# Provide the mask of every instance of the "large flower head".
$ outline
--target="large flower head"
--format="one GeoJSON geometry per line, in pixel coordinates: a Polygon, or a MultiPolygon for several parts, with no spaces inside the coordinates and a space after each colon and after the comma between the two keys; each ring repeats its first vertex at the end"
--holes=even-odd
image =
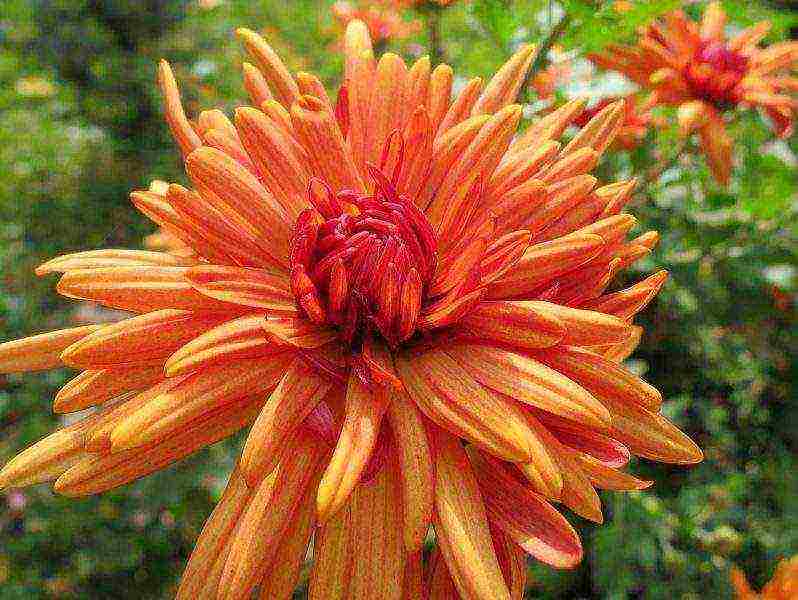
{"type": "Polygon", "coordinates": [[[798,105],[795,95],[796,83],[790,72],[798,66],[798,43],[793,41],[777,43],[763,49],[758,45],[770,28],[769,22],[762,22],[728,39],[725,32],[726,15],[718,2],[707,5],[700,24],[688,19],[682,11],[675,11],[645,28],[635,46],[612,46],[607,52],[590,57],[599,66],[620,71],[644,88],[653,90],[656,102],[679,107],[679,125],[685,135],[697,130],[710,167],[717,180],[724,184],[728,182],[732,164],[732,142],[726,131],[724,114],[740,105],[759,108],[769,117],[777,133],[786,138],[792,131],[798,105]]]}
{"type": "Polygon", "coordinates": [[[191,255],[128,250],[101,250],[62,256],[40,266],[39,274],[61,272],[60,293],[138,314],[116,323],[46,333],[0,346],[0,369],[13,372],[69,365],[84,370],[55,397],[57,413],[97,407],[89,416],[26,449],[0,472],[2,487],[55,480],[55,490],[70,497],[102,492],[151,473],[254,422],[222,499],[204,527],[181,584],[179,597],[247,598],[258,587],[261,598],[290,598],[311,536],[314,540],[310,598],[421,598],[425,587],[452,598],[520,599],[525,581],[524,552],[557,567],[573,567],[582,557],[579,538],[552,503],[560,503],[590,520],[602,522],[597,488],[637,491],[650,484],[622,471],[632,454],[669,463],[701,461],[701,451],[660,413],[661,394],[620,365],[642,335],[631,321],[663,285],[664,272],[620,291],[606,292],[617,272],[648,253],[658,238],[652,231],[626,241],[635,219],[622,211],[635,182],[600,184],[589,173],[624,121],[619,102],[602,109],[566,145],[557,140],[585,106],[573,101],[517,134],[522,109],[513,103],[532,60],[532,48],[521,48],[485,86],[476,78],[451,100],[452,68],[422,58],[409,67],[394,53],[375,60],[366,25],[354,20],[345,36],[345,79],[335,103],[312,74],[291,74],[265,41],[251,30],[239,32],[256,65],[243,68],[251,105],[237,109],[233,123],[218,109],[186,119],[169,65],[159,67],[167,120],[182,152],[192,189],[173,183],[132,194],[136,207],[195,252],[191,255]],[[438,550],[424,567],[420,551],[432,525],[438,550]]]}

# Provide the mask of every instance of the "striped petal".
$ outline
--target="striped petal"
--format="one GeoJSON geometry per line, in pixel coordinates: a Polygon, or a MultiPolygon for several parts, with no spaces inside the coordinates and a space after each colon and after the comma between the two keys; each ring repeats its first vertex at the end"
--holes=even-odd
{"type": "Polygon", "coordinates": [[[100,329],[101,325],[89,325],[78,327],[58,330],[0,344],[0,373],[9,373],[44,370],[51,369],[63,366],[61,355],[64,349],[100,329]]]}
{"type": "Polygon", "coordinates": [[[296,310],[294,298],[287,280],[284,276],[272,273],[264,270],[212,265],[193,266],[185,272],[185,277],[197,291],[204,295],[218,300],[251,308],[258,308],[279,313],[295,314],[296,310]]]}

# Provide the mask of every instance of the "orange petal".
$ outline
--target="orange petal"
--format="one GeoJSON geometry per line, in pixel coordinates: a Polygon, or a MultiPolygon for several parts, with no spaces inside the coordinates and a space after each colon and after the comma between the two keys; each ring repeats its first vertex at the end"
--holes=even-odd
{"type": "Polygon", "coordinates": [[[429,580],[428,587],[428,596],[421,596],[427,600],[462,600],[450,575],[448,568],[439,548],[437,546],[433,551],[428,563],[429,580]]]}
{"type": "Polygon", "coordinates": [[[618,364],[590,351],[571,346],[565,346],[534,355],[539,360],[577,382],[603,401],[607,398],[611,398],[619,402],[636,404],[651,410],[658,410],[662,402],[662,396],[655,388],[618,364]]]}
{"type": "Polygon", "coordinates": [[[516,152],[531,147],[535,147],[547,140],[555,140],[561,137],[568,125],[582,113],[587,102],[587,98],[579,98],[570,101],[531,125],[516,139],[511,148],[511,152],[516,152]]]}
{"type": "MultiPolygon", "coordinates": [[[[290,132],[286,130],[286,125],[269,118],[260,111],[250,107],[241,107],[236,110],[235,117],[236,126],[243,143],[266,187],[273,195],[291,219],[295,219],[304,207],[308,206],[305,196],[309,175],[305,161],[305,157],[301,147],[296,147],[290,132]]],[[[289,120],[287,127],[292,126],[289,120]]]]}
{"type": "Polygon", "coordinates": [[[663,416],[633,403],[626,403],[607,398],[605,402],[612,415],[612,436],[627,445],[634,454],[657,461],[678,464],[693,464],[703,461],[703,454],[700,448],[688,437],[663,416]]]}
{"type": "Polygon", "coordinates": [[[151,386],[164,378],[164,369],[162,361],[157,361],[153,364],[148,364],[132,366],[122,366],[85,371],[65,384],[56,395],[53,404],[53,412],[58,413],[67,413],[82,410],[89,407],[98,405],[131,391],[137,391],[151,386]]]}
{"type": "Polygon", "coordinates": [[[269,479],[265,479],[258,488],[242,518],[241,524],[232,543],[229,556],[226,561],[219,587],[219,600],[231,600],[249,597],[263,577],[267,576],[288,527],[297,525],[293,522],[303,498],[307,493],[312,496],[317,480],[318,466],[323,454],[322,446],[318,444],[308,435],[302,432],[297,437],[281,463],[273,487],[269,479]]]}
{"type": "Polygon", "coordinates": [[[213,148],[204,147],[196,150],[186,157],[186,170],[202,197],[241,229],[250,233],[260,242],[261,249],[271,257],[282,264],[287,260],[288,245],[291,234],[286,213],[274,197],[265,190],[257,178],[232,158],[213,148]]]}
{"type": "Polygon", "coordinates": [[[211,298],[252,308],[260,308],[272,311],[291,314],[296,312],[294,299],[288,280],[283,276],[263,270],[213,265],[193,266],[185,273],[185,277],[197,291],[211,298]]]}
{"type": "Polygon", "coordinates": [[[621,343],[629,339],[631,332],[631,326],[621,319],[601,312],[582,310],[543,301],[531,301],[527,303],[531,309],[542,315],[557,319],[565,327],[565,334],[560,343],[581,346],[586,346],[621,343]]]}
{"type": "Polygon", "coordinates": [[[510,595],[502,575],[492,543],[484,503],[473,471],[463,448],[457,438],[439,430],[435,438],[436,456],[436,479],[435,518],[434,525],[441,551],[458,592],[465,598],[480,598],[496,600],[510,600],[510,595]]]}
{"type": "Polygon", "coordinates": [[[256,360],[242,361],[232,364],[213,367],[191,375],[169,390],[154,396],[132,413],[117,423],[111,434],[111,444],[114,451],[149,445],[176,435],[188,425],[211,418],[230,404],[252,396],[263,396],[277,384],[290,361],[290,357],[280,356],[266,361],[256,360]]]}
{"type": "Polygon", "coordinates": [[[136,316],[104,327],[69,346],[62,353],[62,360],[68,365],[79,368],[98,368],[140,364],[158,360],[162,361],[184,344],[227,319],[225,314],[193,313],[189,311],[165,309],[136,316]]]}
{"type": "Polygon", "coordinates": [[[117,249],[108,249],[80,252],[59,256],[48,261],[36,268],[35,273],[40,276],[52,273],[62,273],[70,270],[120,266],[181,266],[193,264],[193,259],[180,257],[164,252],[158,252],[117,249]]]}
{"type": "Polygon", "coordinates": [[[451,93],[453,78],[453,71],[451,67],[445,64],[439,64],[432,72],[430,80],[428,106],[429,114],[433,132],[445,133],[440,127],[449,107],[451,100],[451,93]]]}
{"type": "Polygon", "coordinates": [[[441,349],[436,349],[417,356],[397,356],[397,367],[407,392],[425,415],[442,427],[486,449],[491,453],[514,462],[525,462],[532,458],[531,439],[533,435],[518,407],[510,400],[503,398],[480,385],[469,372],[441,349]]]}
{"type": "Polygon", "coordinates": [[[0,373],[10,373],[43,370],[55,368],[62,366],[61,353],[66,348],[101,328],[101,325],[87,325],[44,333],[0,344],[0,373]]]}
{"type": "Polygon", "coordinates": [[[258,34],[248,29],[241,28],[236,30],[236,33],[246,46],[247,50],[255,61],[269,84],[275,95],[282,104],[287,107],[299,97],[299,90],[289,71],[268,43],[258,34]]]}
{"type": "Polygon", "coordinates": [[[291,363],[276,388],[272,393],[249,433],[241,458],[242,469],[250,486],[254,487],[275,469],[296,429],[313,410],[330,389],[332,384],[324,379],[302,359],[298,358],[291,363]]]}
{"type": "Polygon", "coordinates": [[[267,335],[280,342],[301,348],[318,348],[334,340],[337,336],[336,332],[330,328],[320,327],[305,319],[299,318],[269,315],[260,322],[267,335]]]}
{"type": "Polygon", "coordinates": [[[505,470],[498,468],[474,449],[469,449],[469,456],[484,499],[488,518],[528,553],[543,562],[557,568],[572,568],[582,560],[582,548],[578,535],[565,518],[544,499],[522,485],[505,470]]]}
{"type": "Polygon", "coordinates": [[[67,297],[95,301],[110,307],[142,313],[161,309],[188,310],[233,313],[240,311],[232,305],[214,300],[196,292],[184,277],[187,267],[139,267],[112,267],[71,271],[64,274],[57,285],[58,292],[67,297]]]}
{"type": "Polygon", "coordinates": [[[587,391],[563,375],[526,355],[491,346],[458,344],[451,348],[447,348],[447,353],[453,357],[474,377],[488,387],[530,405],[574,422],[597,428],[604,428],[610,424],[610,416],[606,408],[587,391]]]}
{"type": "Polygon", "coordinates": [[[604,295],[583,304],[583,308],[594,310],[614,315],[620,318],[629,320],[646,306],[657,294],[659,290],[667,279],[668,275],[667,271],[660,271],[630,287],[620,291],[604,295]]]}
{"type": "Polygon", "coordinates": [[[534,301],[485,301],[477,305],[460,323],[466,329],[477,337],[496,341],[524,348],[543,348],[553,346],[562,340],[566,332],[564,325],[556,315],[536,309],[534,301]]]}
{"type": "Polygon", "coordinates": [[[431,523],[433,506],[434,488],[434,475],[431,453],[421,414],[405,391],[395,392],[388,404],[387,417],[393,435],[399,467],[399,474],[403,511],[403,521],[402,528],[405,547],[408,553],[415,553],[421,549],[431,523]]]}
{"type": "Polygon", "coordinates": [[[403,114],[399,121],[401,123],[405,121],[415,112],[419,109],[426,109],[428,103],[430,82],[431,78],[431,62],[429,56],[421,56],[412,66],[409,70],[407,79],[405,109],[403,114]]]}
{"type": "Polygon", "coordinates": [[[586,147],[592,148],[600,154],[605,150],[614,139],[623,123],[625,117],[624,100],[612,103],[603,109],[588,122],[562,151],[563,156],[569,154],[586,147]]]}
{"type": "Polygon", "coordinates": [[[194,150],[202,145],[201,140],[189,122],[183,109],[177,84],[170,66],[166,61],[162,60],[159,64],[157,80],[164,99],[164,109],[165,117],[174,138],[181,150],[182,154],[186,156],[194,150]]]}
{"type": "Polygon", "coordinates": [[[502,573],[510,593],[512,600],[523,600],[527,582],[527,568],[525,551],[489,521],[493,544],[502,573]]]}
{"type": "Polygon", "coordinates": [[[577,451],[573,456],[579,466],[594,486],[604,489],[619,491],[630,491],[646,489],[652,485],[654,481],[646,481],[638,479],[633,476],[606,465],[597,459],[591,456],[577,451]]]}
{"type": "Polygon", "coordinates": [[[422,558],[422,552],[419,551],[407,556],[403,581],[401,600],[418,600],[427,598],[425,594],[423,577],[424,573],[422,558]]]}
{"type": "Polygon", "coordinates": [[[406,553],[402,538],[402,512],[398,480],[397,467],[390,459],[379,472],[374,480],[367,485],[360,485],[353,491],[350,505],[351,515],[353,566],[349,583],[350,598],[377,598],[387,600],[401,600],[406,553]]]}
{"type": "Polygon", "coordinates": [[[495,74],[474,106],[472,114],[495,113],[515,101],[520,89],[535,55],[536,46],[527,44],[521,47],[495,74]]]}
{"type": "Polygon", "coordinates": [[[386,52],[379,59],[374,77],[372,93],[369,104],[367,156],[378,156],[382,149],[389,134],[396,129],[401,129],[404,124],[401,120],[402,114],[405,109],[405,98],[407,83],[408,71],[403,59],[399,56],[391,52],[386,52]]]}
{"type": "Polygon", "coordinates": [[[377,385],[372,392],[365,387],[356,375],[352,374],[349,379],[346,397],[345,419],[336,447],[319,486],[317,501],[317,509],[319,521],[324,522],[341,509],[346,503],[352,491],[358,483],[374,449],[382,420],[389,400],[388,390],[377,385]]]}
{"type": "Polygon", "coordinates": [[[262,72],[256,67],[249,63],[245,62],[242,64],[243,74],[243,82],[249,96],[255,106],[259,106],[264,102],[272,99],[272,95],[267,82],[262,72]]]}
{"type": "Polygon", "coordinates": [[[489,292],[489,298],[498,299],[517,296],[534,289],[542,282],[570,271],[588,262],[600,253],[605,244],[602,238],[596,235],[573,235],[530,246],[515,267],[503,278],[493,283],[489,292]]]}
{"type": "Polygon", "coordinates": [[[449,105],[438,130],[439,134],[443,134],[469,117],[470,117],[474,106],[483,88],[483,80],[479,76],[470,80],[462,89],[455,100],[449,105]]]}
{"type": "Polygon", "coordinates": [[[351,525],[352,520],[350,507],[346,506],[331,518],[317,530],[314,546],[314,563],[310,578],[308,600],[345,600],[351,597],[349,593],[349,585],[354,559],[352,550],[354,545],[353,532],[351,525]]]}
{"type": "Polygon", "coordinates": [[[231,474],[222,496],[220,500],[205,523],[189,559],[176,596],[176,600],[215,599],[224,563],[229,553],[232,539],[243,515],[255,492],[247,487],[238,464],[231,474]]]}
{"type": "Polygon", "coordinates": [[[66,496],[80,496],[99,493],[125,484],[159,470],[174,462],[183,458],[202,448],[229,436],[253,420],[262,404],[262,398],[254,400],[248,398],[240,402],[231,403],[207,419],[194,422],[188,427],[181,428],[178,434],[152,446],[108,454],[91,454],[83,458],[58,478],[54,486],[55,491],[66,496]]]}
{"type": "Polygon", "coordinates": [[[203,333],[178,349],[165,363],[164,370],[170,378],[202,369],[215,364],[252,358],[267,358],[287,351],[291,348],[268,338],[263,328],[264,314],[255,314],[228,321],[203,333]]]}

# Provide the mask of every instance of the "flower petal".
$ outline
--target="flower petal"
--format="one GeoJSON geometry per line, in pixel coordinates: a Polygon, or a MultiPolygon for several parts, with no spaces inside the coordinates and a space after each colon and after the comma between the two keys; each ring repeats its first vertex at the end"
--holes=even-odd
{"type": "Polygon", "coordinates": [[[64,349],[101,328],[101,325],[88,325],[44,333],[0,344],[0,373],[9,373],[44,370],[51,369],[63,366],[61,355],[64,349]]]}
{"type": "Polygon", "coordinates": [[[65,384],[56,395],[53,404],[53,412],[58,413],[67,413],[79,411],[92,406],[96,406],[128,392],[142,390],[164,379],[164,368],[162,360],[154,362],[131,366],[119,366],[85,371],[65,384]]]}
{"type": "Polygon", "coordinates": [[[185,277],[197,291],[211,298],[252,308],[259,308],[280,313],[296,314],[296,307],[289,283],[285,277],[265,270],[213,265],[193,266],[186,271],[185,277]]]}

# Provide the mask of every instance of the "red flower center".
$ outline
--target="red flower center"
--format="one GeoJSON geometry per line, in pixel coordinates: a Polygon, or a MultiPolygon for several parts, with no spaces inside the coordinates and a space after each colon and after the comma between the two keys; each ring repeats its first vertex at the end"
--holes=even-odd
{"type": "Polygon", "coordinates": [[[719,108],[724,109],[738,103],[740,99],[737,87],[747,71],[748,58],[738,52],[729,49],[725,44],[711,40],[704,40],[700,45],[692,62],[688,63],[684,70],[685,79],[697,97],[713,104],[719,108]]]}
{"type": "Polygon", "coordinates": [[[307,317],[315,323],[338,327],[342,341],[359,347],[367,333],[376,331],[392,348],[413,335],[426,288],[435,272],[437,242],[433,231],[423,214],[410,199],[397,193],[395,187],[377,168],[369,167],[374,184],[374,193],[366,194],[344,191],[334,194],[328,185],[314,179],[309,186],[308,197],[314,208],[303,211],[297,219],[291,246],[291,284],[298,304],[307,317]]]}

